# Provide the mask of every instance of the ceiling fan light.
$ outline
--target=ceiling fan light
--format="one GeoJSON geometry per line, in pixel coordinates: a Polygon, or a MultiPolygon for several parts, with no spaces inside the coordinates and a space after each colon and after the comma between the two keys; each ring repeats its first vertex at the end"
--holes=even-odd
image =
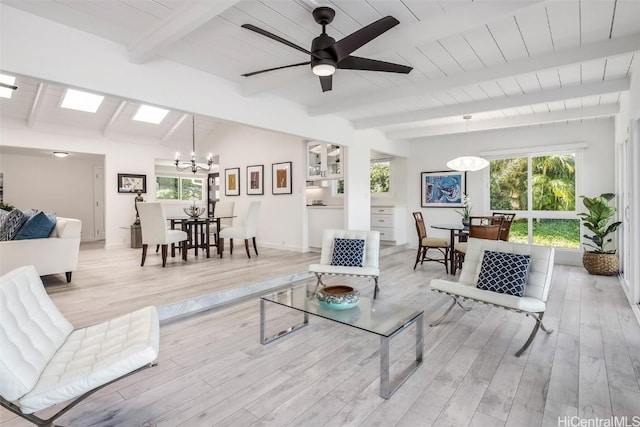
{"type": "Polygon", "coordinates": [[[463,156],[450,160],[452,161],[447,162],[447,167],[454,170],[459,171],[477,171],[489,166],[489,162],[481,157],[471,156],[463,156]]]}
{"type": "Polygon", "coordinates": [[[53,152],[54,156],[61,158],[67,157],[69,154],[68,152],[56,151],[53,152]]]}
{"type": "Polygon", "coordinates": [[[315,75],[320,76],[329,76],[334,74],[336,69],[334,65],[328,64],[318,64],[314,66],[313,66],[312,70],[315,75]]]}

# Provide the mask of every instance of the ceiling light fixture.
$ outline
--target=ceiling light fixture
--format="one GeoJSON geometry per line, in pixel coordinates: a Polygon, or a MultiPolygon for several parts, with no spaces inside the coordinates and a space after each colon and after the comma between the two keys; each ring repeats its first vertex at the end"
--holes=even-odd
{"type": "Polygon", "coordinates": [[[56,151],[53,152],[53,153],[55,157],[63,158],[67,157],[69,154],[68,152],[56,151]]]}
{"type": "Polygon", "coordinates": [[[336,69],[334,65],[326,63],[319,63],[321,64],[314,65],[312,68],[313,73],[318,76],[329,76],[334,74],[336,69]]]}
{"type": "MultiPolygon", "coordinates": [[[[470,171],[477,171],[489,166],[489,162],[485,159],[475,156],[463,156],[450,160],[452,161],[447,162],[447,167],[454,170],[463,172],[470,171]]],[[[462,117],[466,122],[466,131],[468,134],[469,126],[469,121],[472,116],[470,115],[466,115],[462,117]]]]}
{"type": "Polygon", "coordinates": [[[210,171],[213,163],[213,157],[211,153],[208,154],[207,159],[207,167],[201,166],[196,163],[195,156],[195,119],[192,115],[192,145],[191,160],[188,162],[181,162],[179,159],[180,152],[176,152],[175,163],[176,169],[180,172],[190,169],[195,175],[199,170],[206,171],[210,171]]]}

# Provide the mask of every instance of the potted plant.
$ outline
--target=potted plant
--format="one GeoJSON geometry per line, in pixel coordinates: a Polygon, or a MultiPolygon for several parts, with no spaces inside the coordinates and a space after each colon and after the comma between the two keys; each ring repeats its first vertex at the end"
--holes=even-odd
{"type": "Polygon", "coordinates": [[[463,226],[468,227],[469,225],[469,220],[471,213],[472,208],[470,204],[470,199],[468,195],[463,193],[462,198],[463,209],[455,211],[462,216],[462,220],[463,226]]]}
{"type": "Polygon", "coordinates": [[[583,265],[590,274],[605,275],[614,275],[618,273],[619,269],[619,263],[618,256],[615,249],[607,251],[606,246],[612,241],[612,237],[608,237],[617,230],[622,223],[621,221],[610,223],[616,211],[615,207],[608,204],[616,195],[612,193],[604,193],[599,196],[592,198],[581,196],[583,200],[584,206],[588,209],[588,213],[579,213],[578,215],[587,229],[593,233],[593,235],[584,234],[583,237],[593,243],[584,243],[584,245],[594,249],[583,252],[583,265]]]}

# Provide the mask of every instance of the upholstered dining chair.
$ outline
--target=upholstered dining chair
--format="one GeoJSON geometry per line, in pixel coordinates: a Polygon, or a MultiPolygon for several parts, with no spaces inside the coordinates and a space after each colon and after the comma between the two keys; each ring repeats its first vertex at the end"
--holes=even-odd
{"type": "Polygon", "coordinates": [[[144,266],[149,245],[160,245],[162,248],[162,267],[165,267],[168,253],[168,245],[171,244],[171,256],[175,258],[175,244],[180,243],[182,255],[182,259],[186,262],[188,234],[181,230],[172,230],[167,228],[167,220],[161,203],[157,202],[145,202],[138,204],[138,210],[140,218],[142,239],[142,253],[141,266],[144,266]]]}
{"type": "Polygon", "coordinates": [[[509,241],[509,237],[511,225],[516,215],[517,214],[511,213],[492,212],[493,217],[502,217],[502,226],[500,235],[499,239],[505,241],[509,241]]]}
{"type": "Polygon", "coordinates": [[[229,239],[230,254],[233,254],[233,239],[243,239],[245,243],[245,247],[248,258],[251,258],[249,248],[249,239],[252,239],[252,241],[255,253],[258,255],[256,240],[256,232],[261,202],[259,201],[255,201],[250,204],[246,217],[242,226],[232,226],[221,230],[219,238],[219,255],[222,259],[224,250],[224,240],[229,239]]]}
{"type": "MultiPolygon", "coordinates": [[[[232,226],[233,220],[234,211],[235,201],[218,201],[215,205],[214,216],[220,218],[220,230],[227,228],[232,226]]],[[[212,233],[214,238],[209,240],[215,245],[218,246],[218,231],[214,226],[212,233]]]]}
{"type": "Polygon", "coordinates": [[[451,249],[449,239],[445,238],[431,237],[427,236],[426,228],[423,217],[421,212],[413,212],[418,238],[418,248],[416,258],[413,269],[415,270],[419,261],[421,264],[425,261],[432,261],[444,264],[447,274],[449,270],[447,263],[451,254],[451,249]],[[444,256],[441,258],[432,258],[428,256],[428,252],[431,248],[437,250],[444,256]]]}
{"type": "MultiPolygon", "coordinates": [[[[473,238],[491,240],[499,240],[502,230],[503,217],[470,216],[469,231],[468,236],[473,238]]],[[[452,274],[456,274],[457,269],[462,267],[467,249],[467,242],[459,242],[455,244],[453,252],[454,260],[452,274]]]]}

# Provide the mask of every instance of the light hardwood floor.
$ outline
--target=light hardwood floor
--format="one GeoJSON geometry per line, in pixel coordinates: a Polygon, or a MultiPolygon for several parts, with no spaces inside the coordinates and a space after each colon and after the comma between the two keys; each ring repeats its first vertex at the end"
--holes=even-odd
{"type": "MultiPolygon", "coordinates": [[[[581,267],[556,266],[545,322],[555,332],[538,335],[530,349],[518,359],[513,355],[526,339],[534,321],[520,315],[476,303],[468,313],[456,308],[442,325],[432,328],[427,324],[441,314],[449,297],[429,291],[429,279],[446,276],[441,265],[429,262],[412,271],[414,251],[404,251],[381,258],[381,300],[425,309],[424,363],[388,401],[379,396],[378,337],[312,317],[310,326],[266,346],[259,344],[259,305],[257,297],[161,326],[161,347],[158,365],[105,388],[59,419],[59,424],[73,426],[248,426],[271,425],[314,426],[558,426],[558,416],[603,417],[640,416],[640,329],[615,278],[588,275],[581,267]]],[[[220,288],[304,270],[319,254],[302,254],[266,249],[249,261],[242,250],[230,257],[181,263],[178,257],[163,270],[152,255],[144,268],[139,267],[139,250],[82,249],[80,266],[70,287],[63,278],[47,278],[48,290],[65,315],[79,326],[148,304],[164,304],[220,288]]],[[[414,336],[411,330],[392,341],[392,360],[402,367],[413,355],[414,336]]],[[[273,331],[298,318],[299,314],[274,309],[269,311],[269,324],[273,331]]],[[[29,425],[0,408],[1,426],[29,425]]],[[[362,279],[348,279],[366,296],[372,295],[373,285],[362,279]]]]}

